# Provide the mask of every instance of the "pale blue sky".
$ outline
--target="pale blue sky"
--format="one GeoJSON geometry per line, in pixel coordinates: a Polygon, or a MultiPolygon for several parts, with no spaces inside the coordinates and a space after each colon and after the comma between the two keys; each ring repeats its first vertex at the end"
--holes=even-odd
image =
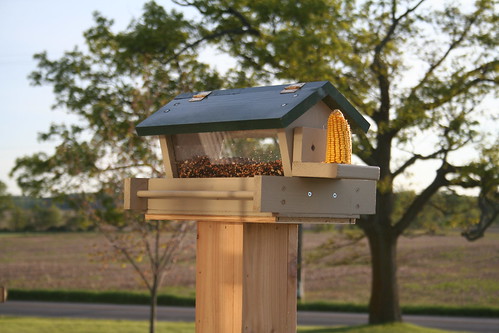
{"type": "MultiPolygon", "coordinates": [[[[93,25],[92,13],[96,10],[108,17],[114,19],[116,29],[124,29],[132,19],[140,16],[145,0],[86,0],[82,1],[70,0],[0,0],[0,167],[0,180],[7,184],[10,193],[19,194],[20,192],[15,183],[8,175],[17,157],[40,151],[50,151],[53,145],[38,143],[37,134],[48,129],[52,122],[59,122],[62,118],[72,120],[62,110],[52,111],[51,106],[55,100],[50,87],[31,87],[27,77],[36,67],[36,62],[32,60],[33,54],[46,50],[52,59],[59,57],[64,51],[71,50],[74,46],[83,44],[83,32],[93,25]]],[[[170,1],[157,1],[166,7],[170,1]]]]}

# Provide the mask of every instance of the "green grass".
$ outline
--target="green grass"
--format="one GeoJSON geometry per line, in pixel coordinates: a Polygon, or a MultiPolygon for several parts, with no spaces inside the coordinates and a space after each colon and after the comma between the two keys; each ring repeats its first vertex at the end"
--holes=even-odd
{"type": "MultiPolygon", "coordinates": [[[[4,317],[0,316],[0,327],[2,327],[2,333],[63,333],[67,332],[78,333],[141,333],[147,331],[148,325],[147,321],[107,320],[63,319],[57,318],[8,317],[4,317]]],[[[409,324],[401,323],[396,324],[370,326],[366,325],[349,327],[300,327],[297,333],[448,333],[452,331],[447,331],[425,328],[409,324]]],[[[156,333],[194,333],[195,328],[193,323],[184,323],[158,322],[156,328],[156,333]]]]}
{"type": "MultiPolygon", "coordinates": [[[[77,333],[92,333],[96,332],[103,333],[140,333],[148,331],[148,323],[144,321],[112,320],[96,320],[74,319],[48,318],[16,317],[0,317],[0,325],[2,333],[16,333],[20,332],[27,333],[64,333],[68,332],[77,333]]],[[[157,333],[163,332],[174,333],[194,333],[194,323],[189,323],[157,322],[157,333]]]]}
{"type": "Polygon", "coordinates": [[[396,324],[374,325],[368,325],[345,327],[322,328],[318,327],[304,327],[298,329],[298,333],[450,333],[455,331],[451,331],[427,328],[405,323],[394,323],[396,324]]]}

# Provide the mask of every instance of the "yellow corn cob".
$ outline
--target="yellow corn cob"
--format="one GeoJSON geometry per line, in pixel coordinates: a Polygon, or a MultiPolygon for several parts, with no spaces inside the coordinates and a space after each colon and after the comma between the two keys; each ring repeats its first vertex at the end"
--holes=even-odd
{"type": "Polygon", "coordinates": [[[351,162],[352,148],[350,127],[340,110],[335,109],[330,115],[328,119],[327,138],[326,156],[325,163],[335,163],[350,164],[351,162]]]}

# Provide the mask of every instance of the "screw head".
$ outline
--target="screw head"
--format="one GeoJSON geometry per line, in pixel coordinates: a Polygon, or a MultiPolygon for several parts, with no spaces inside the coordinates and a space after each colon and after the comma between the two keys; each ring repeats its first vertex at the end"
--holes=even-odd
{"type": "Polygon", "coordinates": [[[287,105],[287,103],[283,103],[282,105],[281,103],[281,107],[283,107],[287,105]]]}
{"type": "Polygon", "coordinates": [[[338,196],[338,195],[335,191],[333,194],[332,192],[332,196],[335,200],[338,196]]]}
{"type": "Polygon", "coordinates": [[[310,191],[307,193],[308,197],[310,197],[314,194],[310,191]]]}

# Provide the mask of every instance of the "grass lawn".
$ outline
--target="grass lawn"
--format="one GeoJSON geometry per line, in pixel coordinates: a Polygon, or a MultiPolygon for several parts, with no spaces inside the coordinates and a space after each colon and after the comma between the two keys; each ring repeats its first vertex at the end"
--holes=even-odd
{"type": "MultiPolygon", "coordinates": [[[[144,321],[106,320],[65,319],[55,318],[41,318],[0,316],[0,325],[2,333],[63,333],[67,332],[78,333],[138,333],[147,332],[148,328],[148,323],[144,321]]],[[[324,327],[300,327],[297,333],[449,333],[450,331],[423,328],[418,326],[403,323],[403,324],[378,325],[374,326],[334,327],[330,328],[324,327]]],[[[157,322],[156,333],[194,333],[194,323],[189,323],[157,322]]]]}

